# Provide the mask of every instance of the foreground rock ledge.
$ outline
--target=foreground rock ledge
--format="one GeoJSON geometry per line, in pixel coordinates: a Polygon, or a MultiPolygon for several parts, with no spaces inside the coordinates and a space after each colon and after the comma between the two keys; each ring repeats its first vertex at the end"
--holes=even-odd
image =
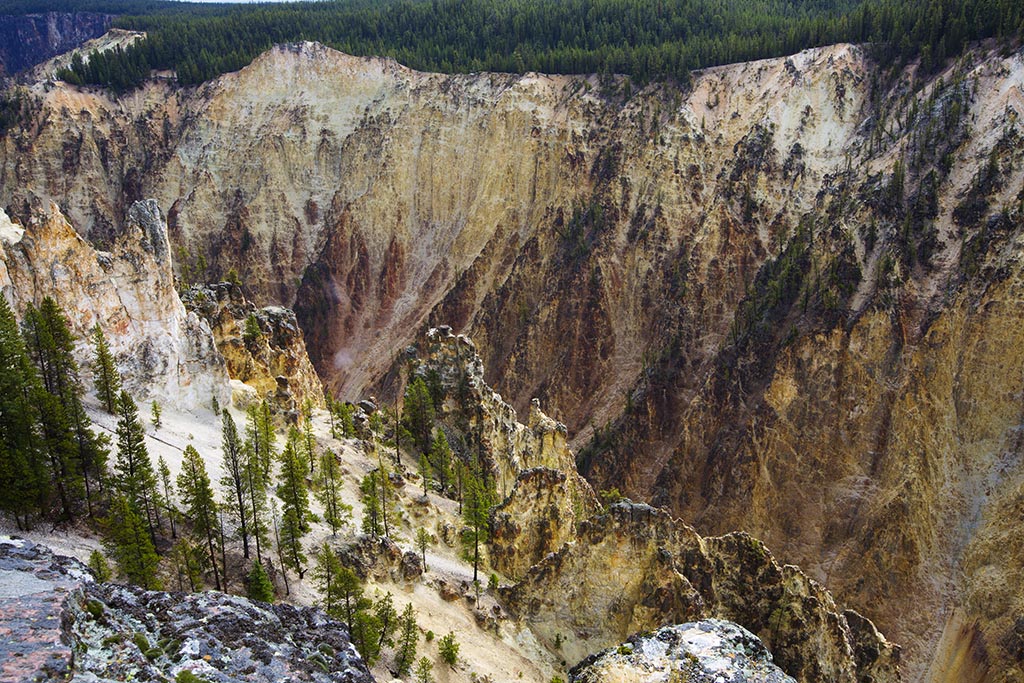
{"type": "Polygon", "coordinates": [[[0,536],[0,666],[0,681],[43,681],[72,679],[78,683],[133,680],[170,681],[185,669],[211,683],[299,681],[342,683],[372,683],[373,678],[350,642],[346,628],[317,609],[267,604],[216,592],[189,594],[142,590],[136,587],[96,583],[87,568],[75,559],[54,555],[47,547],[22,540],[0,536]]]}
{"type": "Polygon", "coordinates": [[[771,654],[754,634],[731,622],[715,619],[710,619],[662,628],[653,633],[636,635],[623,645],[594,655],[577,665],[570,673],[571,683],[653,683],[661,681],[676,683],[796,683],[773,663],[771,654]]]}

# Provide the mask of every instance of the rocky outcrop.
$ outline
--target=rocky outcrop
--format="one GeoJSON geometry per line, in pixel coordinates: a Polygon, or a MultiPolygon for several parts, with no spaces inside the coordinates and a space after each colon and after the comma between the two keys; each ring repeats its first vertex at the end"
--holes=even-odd
{"type": "Polygon", "coordinates": [[[0,76],[15,74],[57,55],[70,51],[89,40],[101,36],[110,27],[113,16],[89,12],[48,12],[43,14],[11,15],[0,16],[0,76]]]}
{"type": "Polygon", "coordinates": [[[195,314],[186,311],[175,289],[166,226],[154,201],[135,203],[129,210],[123,231],[118,235],[109,252],[95,250],[74,229],[56,205],[29,210],[26,222],[13,221],[0,210],[0,290],[20,315],[29,304],[38,305],[46,295],[53,297],[66,313],[73,333],[77,336],[76,355],[81,366],[87,369],[92,361],[91,332],[97,323],[104,331],[127,389],[133,394],[188,409],[208,404],[211,396],[227,399],[227,376],[208,324],[195,314]]]}
{"type": "Polygon", "coordinates": [[[567,472],[548,468],[533,468],[520,473],[510,494],[492,513],[490,531],[490,563],[496,570],[513,579],[521,578],[530,567],[575,538],[579,523],[598,510],[598,505],[592,490],[574,471],[567,472]]]}
{"type": "Polygon", "coordinates": [[[346,628],[317,609],[261,603],[213,591],[193,594],[169,593],[95,582],[88,569],[76,560],[54,555],[47,548],[25,541],[6,538],[0,540],[0,627],[5,636],[0,645],[0,676],[5,680],[151,680],[156,681],[185,680],[183,671],[205,681],[270,683],[285,680],[331,683],[372,683],[373,679],[349,639],[346,628]]]}
{"type": "Polygon", "coordinates": [[[771,655],[758,638],[745,629],[729,622],[710,619],[660,629],[653,633],[636,636],[616,648],[594,655],[578,665],[570,673],[570,683],[649,683],[655,681],[678,683],[795,683],[773,664],[771,655]]]}
{"type": "Polygon", "coordinates": [[[291,310],[278,306],[258,308],[245,297],[240,286],[226,282],[217,284],[191,287],[182,296],[187,309],[198,313],[210,326],[219,351],[224,358],[229,377],[245,384],[255,392],[254,401],[267,399],[274,412],[295,416],[302,410],[308,400],[313,407],[322,408],[325,404],[322,384],[308,357],[302,332],[291,310]]]}
{"type": "Polygon", "coordinates": [[[522,581],[504,592],[513,613],[529,622],[532,630],[548,647],[558,647],[568,660],[578,660],[593,651],[612,646],[634,633],[708,617],[731,620],[758,635],[773,652],[778,667],[801,682],[902,681],[898,669],[899,651],[857,616],[852,628],[846,616],[840,613],[828,592],[794,566],[780,566],[763,544],[742,533],[706,539],[664,511],[622,501],[581,525],[577,539],[532,567],[522,581]]]}
{"type": "MultiPolygon", "coordinates": [[[[519,423],[516,410],[485,382],[483,363],[472,340],[462,335],[455,335],[448,326],[429,329],[417,346],[407,349],[407,360],[411,368],[410,377],[419,376],[436,383],[443,395],[443,403],[436,417],[449,428],[453,440],[476,452],[478,447],[496,478],[498,492],[503,497],[509,494],[518,475],[528,469],[542,467],[576,475],[575,459],[568,446],[567,429],[564,425],[550,418],[541,411],[539,401],[531,401],[528,424],[519,423]]],[[[580,482],[580,486],[590,489],[585,483],[580,482]]]]}
{"type": "Polygon", "coordinates": [[[569,449],[566,427],[544,414],[537,400],[531,402],[528,424],[519,423],[516,411],[485,382],[483,364],[471,340],[443,326],[430,329],[417,345],[408,349],[406,357],[412,377],[419,376],[439,390],[444,398],[436,416],[458,450],[483,459],[493,474],[497,492],[503,501],[493,512],[491,521],[490,560],[495,569],[513,578],[521,577],[528,568],[575,536],[579,523],[596,512],[600,507],[592,488],[577,472],[573,453],[569,449]]]}

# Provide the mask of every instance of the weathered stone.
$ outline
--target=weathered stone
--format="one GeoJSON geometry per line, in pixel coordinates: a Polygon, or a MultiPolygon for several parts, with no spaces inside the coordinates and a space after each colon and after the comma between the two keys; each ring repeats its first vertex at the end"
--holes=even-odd
{"type": "Polygon", "coordinates": [[[207,681],[273,683],[285,680],[325,683],[372,683],[373,679],[351,643],[344,625],[331,619],[318,609],[261,603],[213,591],[191,594],[169,593],[95,582],[87,568],[76,560],[53,555],[47,548],[24,541],[0,539],[0,570],[4,578],[0,599],[0,674],[4,681],[46,681],[70,678],[77,681],[172,680],[185,670],[207,681]]]}
{"type": "Polygon", "coordinates": [[[758,635],[773,650],[779,668],[803,683],[830,681],[836,683],[899,681],[899,649],[887,643],[862,617],[852,629],[827,592],[792,566],[779,566],[763,544],[742,533],[706,539],[668,513],[643,505],[621,502],[580,525],[578,538],[530,569],[520,583],[502,591],[511,610],[527,623],[542,642],[576,660],[595,650],[612,646],[634,633],[701,618],[714,617],[732,620],[758,635]]]}

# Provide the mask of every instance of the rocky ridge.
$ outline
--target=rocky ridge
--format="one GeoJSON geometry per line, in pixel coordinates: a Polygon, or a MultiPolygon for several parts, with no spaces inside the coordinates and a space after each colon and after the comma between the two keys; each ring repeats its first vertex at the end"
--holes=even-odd
{"type": "Polygon", "coordinates": [[[743,532],[704,539],[691,528],[662,510],[622,501],[581,524],[576,539],[531,568],[523,579],[505,592],[512,613],[527,621],[538,638],[553,648],[558,643],[568,659],[583,659],[588,653],[615,645],[634,633],[654,630],[664,625],[712,617],[732,621],[758,635],[772,652],[778,667],[801,682],[901,681],[899,648],[887,642],[865,618],[840,612],[828,592],[793,565],[780,566],[764,545],[743,532]]]}
{"type": "Polygon", "coordinates": [[[24,224],[0,211],[0,290],[20,317],[29,304],[38,305],[45,296],[52,296],[67,314],[71,331],[77,336],[76,357],[82,368],[89,368],[92,358],[91,335],[96,324],[104,330],[126,388],[136,395],[150,397],[184,408],[208,404],[212,395],[226,401],[228,378],[208,324],[194,313],[187,312],[176,292],[166,227],[155,201],[133,203],[128,212],[123,231],[117,236],[110,251],[98,251],[77,233],[57,206],[27,208],[24,224]]]}
{"type": "Polygon", "coordinates": [[[143,590],[136,587],[97,583],[88,569],[75,559],[55,555],[43,546],[16,539],[0,538],[0,628],[6,634],[0,646],[0,673],[5,680],[38,681],[69,679],[86,683],[132,680],[181,681],[183,671],[211,683],[302,681],[329,683],[372,683],[372,678],[349,640],[345,627],[316,609],[261,603],[216,592],[185,594],[143,590]]]}
{"type": "Polygon", "coordinates": [[[854,612],[842,612],[825,589],[794,566],[780,565],[762,543],[743,533],[705,538],[666,511],[623,500],[602,508],[588,484],[576,473],[575,460],[566,444],[566,430],[532,406],[530,427],[516,422],[516,414],[484,380],[483,365],[471,341],[443,327],[429,330],[406,356],[411,377],[418,375],[438,385],[445,399],[437,416],[458,452],[464,444],[469,455],[482,451],[498,472],[503,468],[516,475],[514,486],[492,513],[489,558],[492,566],[518,582],[501,590],[501,602],[545,647],[572,662],[638,633],[673,624],[711,617],[732,621],[757,634],[773,652],[781,669],[803,683],[828,682],[900,681],[900,648],[889,643],[867,619],[854,612]],[[539,466],[523,469],[526,462],[539,466]]]}

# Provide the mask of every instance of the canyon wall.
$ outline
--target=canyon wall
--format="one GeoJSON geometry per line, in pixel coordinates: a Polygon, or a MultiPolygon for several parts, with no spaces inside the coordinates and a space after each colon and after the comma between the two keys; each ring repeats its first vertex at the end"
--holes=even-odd
{"type": "Polygon", "coordinates": [[[1024,498],[1019,472],[1024,374],[1019,304],[1024,177],[1018,120],[1024,108],[1023,56],[976,51],[937,75],[885,69],[854,45],[819,48],[786,58],[705,70],[684,87],[657,84],[637,90],[626,78],[491,74],[445,76],[412,72],[389,60],[353,58],[309,43],[272,49],[243,70],[190,90],[158,82],[118,98],[93,89],[33,86],[31,115],[0,138],[0,206],[57,200],[84,235],[101,247],[113,243],[132,201],[154,196],[165,213],[178,261],[196,281],[214,281],[234,270],[258,304],[293,305],[318,372],[342,400],[394,389],[394,360],[425,326],[446,324],[474,338],[492,383],[520,413],[537,397],[580,448],[582,470],[594,485],[667,506],[705,535],[743,529],[765,539],[785,562],[796,562],[901,643],[912,679],[1010,680],[1023,674],[1020,617],[1024,594],[1009,577],[1020,558],[1021,538],[1010,520],[1024,498]]]}

